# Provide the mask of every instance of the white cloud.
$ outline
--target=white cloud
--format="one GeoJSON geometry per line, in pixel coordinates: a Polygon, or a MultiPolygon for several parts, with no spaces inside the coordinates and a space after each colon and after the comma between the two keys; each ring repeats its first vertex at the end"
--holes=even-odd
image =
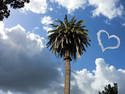
{"type": "Polygon", "coordinates": [[[93,87],[92,89],[91,84],[94,80],[94,76],[92,75],[93,74],[88,71],[86,70],[88,69],[84,69],[80,71],[77,71],[77,72],[73,74],[75,84],[72,86],[76,85],[83,93],[84,94],[91,94],[93,91],[93,94],[95,94],[95,90],[93,90],[93,87]]]}
{"type": "Polygon", "coordinates": [[[118,36],[114,35],[109,35],[109,33],[108,32],[104,30],[99,30],[101,31],[97,32],[97,39],[100,46],[103,52],[108,49],[116,49],[120,47],[120,38],[118,36]],[[113,38],[117,40],[117,44],[114,46],[104,47],[102,43],[101,37],[101,33],[106,33],[107,37],[108,35],[108,39],[109,39],[113,38]]]}
{"type": "Polygon", "coordinates": [[[41,23],[45,25],[48,25],[52,23],[53,22],[51,17],[49,16],[45,16],[41,19],[41,23]]]}
{"type": "Polygon", "coordinates": [[[55,2],[64,7],[68,10],[68,13],[70,13],[75,10],[81,8],[85,8],[87,5],[87,0],[50,0],[51,2],[55,2]]]}
{"type": "MultiPolygon", "coordinates": [[[[33,33],[26,32],[26,31],[22,26],[18,24],[17,26],[10,28],[5,28],[3,22],[1,22],[1,24],[0,28],[2,28],[0,31],[0,32],[4,32],[5,33],[0,33],[1,38],[2,38],[6,39],[6,42],[8,40],[11,45],[16,46],[14,47],[20,48],[20,45],[22,49],[22,47],[26,47],[22,45],[23,44],[19,45],[21,40],[23,41],[24,39],[25,43],[30,41],[29,40],[33,43],[31,43],[33,47],[34,45],[34,48],[39,49],[41,49],[45,47],[44,41],[46,40],[42,37],[40,37],[40,36],[33,33]],[[6,38],[5,37],[6,35],[6,38]],[[16,37],[17,36],[19,37],[16,37]],[[33,44],[34,43],[36,44],[33,44]]],[[[32,48],[31,50],[33,50],[32,48]]]]}
{"type": "Polygon", "coordinates": [[[37,27],[32,28],[35,30],[38,30],[40,28],[36,26],[37,27]]]}
{"type": "Polygon", "coordinates": [[[28,33],[27,36],[27,38],[32,39],[30,40],[36,41],[37,45],[41,47],[39,48],[44,48],[45,46],[45,42],[44,44],[45,39],[42,37],[40,37],[40,36],[33,33],[28,33]]]}
{"type": "Polygon", "coordinates": [[[123,23],[122,26],[125,26],[125,23],[123,23]]]}
{"type": "Polygon", "coordinates": [[[4,29],[4,25],[2,21],[0,21],[0,38],[5,39],[7,39],[7,35],[5,34],[6,32],[4,29]]]}
{"type": "Polygon", "coordinates": [[[109,20],[107,19],[106,18],[105,22],[108,26],[109,25],[111,24],[109,20]]]}
{"type": "Polygon", "coordinates": [[[116,81],[118,84],[119,90],[119,94],[124,94],[125,80],[125,70],[117,69],[113,66],[112,65],[110,66],[107,64],[105,62],[103,58],[97,58],[95,62],[96,66],[96,69],[91,72],[86,69],[80,70],[82,71],[78,71],[75,73],[73,73],[73,76],[75,84],[72,86],[78,86],[79,88],[83,93],[80,94],[89,94],[93,93],[94,94],[98,94],[98,91],[102,91],[100,90],[104,89],[105,86],[110,83],[111,84],[115,83],[116,81]]]}
{"type": "Polygon", "coordinates": [[[43,29],[47,32],[51,30],[53,29],[47,26],[43,26],[43,29]]]}
{"type": "Polygon", "coordinates": [[[0,94],[13,94],[13,93],[9,91],[5,92],[2,90],[0,90],[0,94]]]}
{"type": "Polygon", "coordinates": [[[25,11],[31,11],[35,13],[42,14],[46,13],[47,9],[47,5],[48,7],[47,2],[46,0],[30,0],[30,3],[26,4],[24,8],[23,7],[23,11],[27,10],[25,11]]]}
{"type": "Polygon", "coordinates": [[[8,91],[7,93],[10,94],[14,94],[12,92],[8,91]]]}
{"type": "Polygon", "coordinates": [[[49,16],[45,16],[41,19],[41,23],[43,24],[43,29],[47,32],[51,30],[53,29],[49,26],[49,25],[53,23],[53,21],[51,17],[49,16]]]}
{"type": "Polygon", "coordinates": [[[40,28],[41,27],[36,26],[33,28],[32,29],[30,32],[34,33],[38,31],[40,28]]]}
{"type": "Polygon", "coordinates": [[[53,11],[53,8],[49,8],[50,11],[53,11]]]}
{"type": "Polygon", "coordinates": [[[106,1],[102,0],[88,0],[90,5],[95,7],[96,9],[92,11],[94,17],[95,16],[99,16],[101,14],[105,16],[110,19],[111,19],[117,16],[121,16],[123,13],[123,6],[122,5],[118,6],[119,0],[104,0],[106,1]]]}

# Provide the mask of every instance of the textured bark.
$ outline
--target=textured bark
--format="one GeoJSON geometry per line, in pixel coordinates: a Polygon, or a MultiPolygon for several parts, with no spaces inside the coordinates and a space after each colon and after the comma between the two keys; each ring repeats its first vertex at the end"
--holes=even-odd
{"type": "Polygon", "coordinates": [[[70,74],[71,70],[70,61],[71,61],[70,56],[68,51],[65,56],[65,79],[64,90],[64,94],[70,94],[70,74]]]}

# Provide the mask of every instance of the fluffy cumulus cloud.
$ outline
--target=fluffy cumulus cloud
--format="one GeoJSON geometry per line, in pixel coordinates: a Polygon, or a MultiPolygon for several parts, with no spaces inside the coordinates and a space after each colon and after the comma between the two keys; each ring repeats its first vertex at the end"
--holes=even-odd
{"type": "Polygon", "coordinates": [[[26,4],[24,9],[22,10],[31,11],[35,13],[42,14],[46,13],[47,9],[47,5],[48,7],[47,2],[46,0],[30,0],[30,3],[26,4]]]}
{"type": "Polygon", "coordinates": [[[78,87],[83,93],[80,94],[89,94],[93,93],[94,94],[98,94],[98,91],[101,91],[106,85],[110,83],[111,84],[115,83],[116,81],[118,84],[119,90],[119,94],[124,94],[125,80],[124,81],[125,77],[125,70],[119,69],[117,69],[113,66],[112,65],[110,66],[107,64],[105,62],[103,58],[97,58],[95,62],[96,66],[96,69],[91,72],[86,69],[80,70],[82,71],[78,71],[75,73],[73,73],[73,78],[74,78],[73,82],[74,81],[72,86],[78,86],[78,87]]]}
{"type": "Polygon", "coordinates": [[[59,78],[56,78],[60,75],[56,65],[52,62],[54,62],[51,58],[48,51],[46,50],[44,42],[45,42],[45,39],[35,34],[27,32],[26,31],[21,25],[18,25],[12,28],[5,28],[3,22],[0,22],[0,94],[28,94],[26,93],[34,94],[35,91],[43,89],[42,90],[52,87],[50,85],[56,81],[56,84],[59,80],[59,78]],[[49,57],[49,61],[48,59],[49,57]]]}
{"type": "Polygon", "coordinates": [[[87,5],[87,0],[50,0],[51,2],[55,2],[64,7],[68,10],[69,14],[70,13],[75,10],[81,8],[85,8],[87,5]]]}
{"type": "Polygon", "coordinates": [[[110,19],[111,19],[117,16],[121,16],[123,12],[123,6],[121,5],[118,6],[119,0],[104,0],[106,1],[102,0],[89,0],[89,3],[90,5],[95,7],[95,10],[92,11],[94,17],[95,16],[99,16],[101,14],[105,16],[110,19]]]}

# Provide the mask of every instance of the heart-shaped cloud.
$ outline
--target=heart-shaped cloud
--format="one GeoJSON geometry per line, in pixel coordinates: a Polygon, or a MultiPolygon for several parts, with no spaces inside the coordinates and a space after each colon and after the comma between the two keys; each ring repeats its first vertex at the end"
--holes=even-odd
{"type": "Polygon", "coordinates": [[[111,35],[110,37],[109,33],[104,30],[99,30],[101,31],[97,32],[97,37],[99,45],[100,45],[103,52],[108,49],[114,49],[119,48],[120,44],[120,40],[119,37],[115,36],[117,35],[111,35]],[[101,33],[106,33],[108,37],[108,39],[115,38],[117,41],[117,45],[113,46],[107,47],[104,48],[104,47],[101,41],[101,33]]]}

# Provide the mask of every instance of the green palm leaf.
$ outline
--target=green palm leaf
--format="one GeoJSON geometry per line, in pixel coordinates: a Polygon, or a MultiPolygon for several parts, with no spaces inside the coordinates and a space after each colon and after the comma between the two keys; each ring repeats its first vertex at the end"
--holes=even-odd
{"type": "Polygon", "coordinates": [[[50,31],[47,32],[51,35],[48,36],[49,42],[48,40],[47,47],[51,48],[50,49],[50,51],[51,51],[57,56],[61,57],[65,57],[66,50],[67,51],[69,51],[71,57],[72,57],[75,61],[77,54],[79,58],[83,53],[84,52],[86,51],[86,47],[90,46],[90,40],[88,34],[88,30],[84,28],[87,26],[84,26],[85,22],[83,20],[77,21],[75,17],[73,17],[69,22],[67,16],[68,15],[65,15],[64,22],[60,20],[58,20],[54,21],[58,24],[51,24],[51,25],[54,29],[50,31]]]}

